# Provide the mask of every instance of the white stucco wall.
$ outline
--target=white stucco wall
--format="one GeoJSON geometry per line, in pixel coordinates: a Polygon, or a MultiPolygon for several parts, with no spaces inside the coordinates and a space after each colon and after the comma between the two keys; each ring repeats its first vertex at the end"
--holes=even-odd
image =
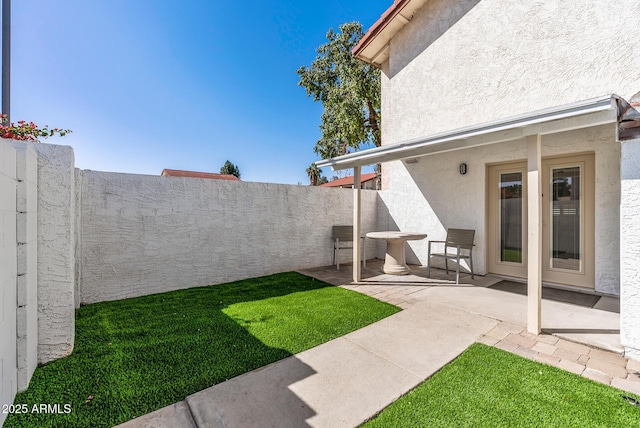
{"type": "Polygon", "coordinates": [[[640,360],[640,243],[640,139],[622,143],[621,178],[621,211],[620,238],[622,250],[620,254],[621,274],[621,340],[626,349],[626,354],[635,359],[640,360]]]}
{"type": "MultiPolygon", "coordinates": [[[[410,242],[412,251],[408,253],[408,260],[417,263],[426,264],[427,260],[427,240],[443,240],[446,235],[446,228],[463,228],[476,230],[476,247],[474,251],[474,267],[476,272],[483,274],[487,272],[486,261],[487,244],[486,229],[486,164],[527,159],[526,143],[523,139],[465,150],[421,157],[418,163],[408,164],[399,161],[388,164],[388,189],[380,192],[382,204],[379,217],[379,227],[426,232],[429,236],[426,240],[410,242]],[[461,162],[467,163],[469,172],[465,175],[459,175],[458,167],[461,162]]],[[[543,156],[555,156],[577,152],[595,152],[595,218],[596,261],[595,272],[596,291],[609,294],[619,294],[619,236],[620,166],[620,145],[613,140],[615,124],[546,136],[542,140],[543,156]]]]}
{"type": "Polygon", "coordinates": [[[76,213],[75,200],[74,155],[72,147],[37,143],[31,145],[38,155],[38,311],[38,362],[44,363],[70,354],[73,350],[75,327],[75,307],[74,303],[75,269],[74,253],[75,249],[75,230],[76,213]]]}
{"type": "MultiPolygon", "coordinates": [[[[16,152],[7,142],[0,140],[0,405],[13,403],[17,388],[17,371],[16,316],[17,263],[16,228],[16,152]]],[[[0,412],[0,426],[4,421],[7,415],[0,412]]]]}
{"type": "MultiPolygon", "coordinates": [[[[81,171],[80,252],[79,283],[82,303],[119,299],[190,287],[221,283],[279,272],[331,264],[331,225],[352,223],[352,190],[272,184],[81,171]]],[[[363,230],[375,230],[376,212],[376,191],[363,191],[363,230]]],[[[342,260],[350,260],[350,255],[342,251],[342,260]]]]}
{"type": "Polygon", "coordinates": [[[445,0],[432,0],[419,10],[410,23],[393,38],[390,44],[390,57],[383,74],[383,98],[382,117],[383,143],[388,144],[465,126],[476,124],[607,94],[615,93],[627,99],[640,90],[640,66],[635,29],[640,28],[640,1],[624,0],[614,2],[586,0],[566,1],[535,0],[524,2],[520,0],[465,0],[453,3],[445,0]]]}

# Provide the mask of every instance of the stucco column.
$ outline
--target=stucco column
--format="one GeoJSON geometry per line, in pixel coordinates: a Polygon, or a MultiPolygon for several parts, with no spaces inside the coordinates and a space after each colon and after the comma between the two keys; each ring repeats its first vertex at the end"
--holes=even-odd
{"type": "Polygon", "coordinates": [[[72,147],[38,143],[29,145],[36,151],[38,158],[37,180],[38,210],[37,208],[38,234],[37,242],[38,248],[37,256],[38,264],[37,274],[38,340],[38,363],[45,363],[71,354],[74,345],[75,325],[75,233],[76,208],[75,203],[75,184],[74,155],[72,147]]]}
{"type": "Polygon", "coordinates": [[[362,243],[360,238],[361,234],[361,167],[354,167],[354,195],[353,226],[353,278],[354,282],[359,282],[361,279],[361,269],[360,262],[362,251],[361,247],[362,243]]]}
{"type": "Polygon", "coordinates": [[[621,342],[625,347],[627,356],[640,361],[640,216],[640,139],[621,142],[621,186],[620,219],[620,323],[621,342]]]}
{"type": "Polygon", "coordinates": [[[542,207],[541,148],[541,135],[527,136],[528,164],[527,182],[528,188],[528,256],[527,260],[528,268],[528,306],[527,329],[530,333],[539,334],[541,330],[541,310],[542,276],[541,268],[542,264],[542,207]]]}

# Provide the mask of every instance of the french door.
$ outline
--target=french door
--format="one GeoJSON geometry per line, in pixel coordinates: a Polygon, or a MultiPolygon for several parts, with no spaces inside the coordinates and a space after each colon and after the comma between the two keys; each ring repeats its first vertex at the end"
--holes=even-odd
{"type": "MultiPolygon", "coordinates": [[[[584,154],[543,159],[542,166],[542,281],[594,289],[594,154],[584,154]]],[[[488,166],[488,270],[492,273],[527,278],[527,161],[488,166]]]]}

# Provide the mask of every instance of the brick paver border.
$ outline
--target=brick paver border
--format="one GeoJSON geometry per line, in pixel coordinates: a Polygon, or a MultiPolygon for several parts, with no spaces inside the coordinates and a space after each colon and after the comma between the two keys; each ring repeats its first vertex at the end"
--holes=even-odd
{"type": "Polygon", "coordinates": [[[522,356],[526,358],[541,362],[614,387],[629,392],[640,395],[640,362],[626,358],[616,353],[595,348],[562,339],[555,336],[546,334],[534,335],[526,331],[524,326],[504,322],[500,322],[497,326],[480,338],[478,342],[499,348],[522,356]]]}

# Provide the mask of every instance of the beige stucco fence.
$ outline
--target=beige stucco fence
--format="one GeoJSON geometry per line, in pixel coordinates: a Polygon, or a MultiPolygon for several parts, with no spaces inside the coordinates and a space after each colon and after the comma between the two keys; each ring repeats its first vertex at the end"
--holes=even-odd
{"type": "MultiPolygon", "coordinates": [[[[220,283],[285,271],[331,264],[331,225],[352,223],[352,194],[349,190],[235,181],[149,176],[88,171],[76,171],[76,181],[79,195],[78,234],[78,295],[82,303],[112,300],[197,286],[220,283]]],[[[375,230],[376,191],[363,191],[364,230],[375,230]]],[[[343,253],[345,259],[350,255],[343,253]]]]}

